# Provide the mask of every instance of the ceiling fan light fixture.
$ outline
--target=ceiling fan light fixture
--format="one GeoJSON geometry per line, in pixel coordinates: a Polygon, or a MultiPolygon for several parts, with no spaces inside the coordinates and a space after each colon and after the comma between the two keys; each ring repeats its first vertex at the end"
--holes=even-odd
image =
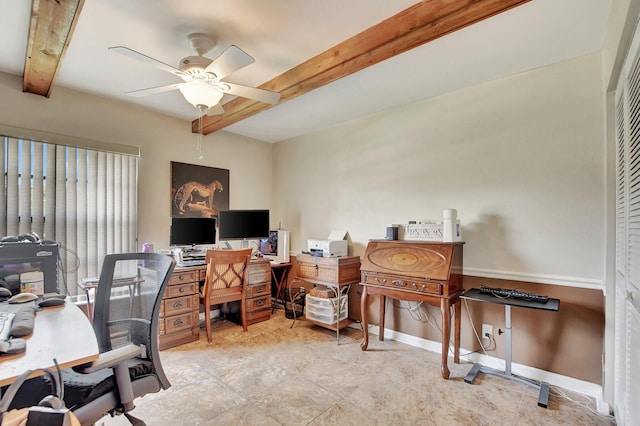
{"type": "Polygon", "coordinates": [[[187,101],[200,110],[206,110],[217,104],[223,96],[223,92],[216,86],[206,83],[198,81],[192,81],[192,82],[181,84],[178,88],[187,101]]]}

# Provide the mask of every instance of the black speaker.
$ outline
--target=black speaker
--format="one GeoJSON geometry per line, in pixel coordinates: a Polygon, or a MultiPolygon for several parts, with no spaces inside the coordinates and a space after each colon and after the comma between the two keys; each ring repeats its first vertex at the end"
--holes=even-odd
{"type": "Polygon", "coordinates": [[[386,239],[389,240],[398,240],[399,236],[398,235],[399,230],[397,226],[388,226],[386,229],[386,239]]]}

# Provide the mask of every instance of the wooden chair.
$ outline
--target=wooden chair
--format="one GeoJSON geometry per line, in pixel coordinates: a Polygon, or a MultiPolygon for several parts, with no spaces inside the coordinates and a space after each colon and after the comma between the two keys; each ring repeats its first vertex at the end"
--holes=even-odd
{"type": "Polygon", "coordinates": [[[250,261],[252,248],[235,250],[207,250],[206,254],[207,270],[205,282],[200,292],[200,301],[203,305],[206,330],[208,342],[212,341],[210,315],[211,305],[225,304],[232,301],[240,301],[240,311],[243,330],[247,331],[246,309],[245,300],[248,266],[250,261]]]}

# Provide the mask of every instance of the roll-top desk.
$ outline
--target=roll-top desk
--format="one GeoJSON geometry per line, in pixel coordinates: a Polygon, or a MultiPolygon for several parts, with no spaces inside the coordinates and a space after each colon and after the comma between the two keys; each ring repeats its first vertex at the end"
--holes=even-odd
{"type": "Polygon", "coordinates": [[[448,379],[450,374],[447,364],[451,325],[451,307],[453,307],[454,345],[454,362],[459,363],[460,321],[460,301],[459,297],[462,292],[463,243],[425,242],[420,241],[372,240],[368,245],[363,258],[361,268],[361,284],[363,288],[361,300],[361,311],[364,336],[361,349],[366,351],[368,344],[368,296],[372,294],[380,295],[379,339],[383,342],[386,298],[423,302],[440,307],[442,316],[442,353],[441,370],[443,378],[448,379]]]}

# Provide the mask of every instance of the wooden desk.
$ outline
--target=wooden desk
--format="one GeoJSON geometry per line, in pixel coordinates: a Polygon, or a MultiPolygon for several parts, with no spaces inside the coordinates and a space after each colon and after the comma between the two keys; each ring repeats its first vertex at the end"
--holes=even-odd
{"type": "Polygon", "coordinates": [[[538,406],[547,408],[549,395],[549,384],[545,382],[537,382],[533,380],[513,374],[511,370],[512,358],[512,341],[511,310],[511,306],[551,311],[559,311],[559,299],[549,298],[546,303],[542,303],[512,298],[498,297],[491,294],[482,293],[479,289],[475,288],[467,291],[459,297],[470,300],[490,303],[501,304],[505,306],[505,334],[506,338],[505,345],[505,372],[484,366],[478,363],[475,364],[465,377],[464,382],[472,384],[478,373],[492,374],[509,380],[516,381],[535,388],[539,390],[538,406]]]}
{"type": "Polygon", "coordinates": [[[462,242],[455,243],[387,240],[373,240],[368,243],[361,267],[362,278],[360,283],[363,287],[361,298],[361,311],[364,336],[361,349],[366,350],[368,346],[368,294],[380,294],[379,340],[384,341],[384,330],[386,298],[390,297],[394,299],[421,302],[440,307],[442,318],[442,351],[441,372],[443,378],[448,379],[450,372],[447,365],[451,325],[451,310],[453,306],[454,346],[454,362],[459,364],[460,318],[460,295],[462,291],[462,242]]]}
{"type": "MultiPolygon", "coordinates": [[[[64,305],[46,308],[36,313],[33,333],[25,338],[26,342],[26,352],[14,355],[1,355],[0,360],[0,387],[11,383],[21,374],[25,371],[40,368],[54,368],[53,358],[56,358],[61,368],[71,367],[96,360],[99,353],[98,343],[91,324],[83,312],[68,299],[64,305]]],[[[34,372],[34,376],[39,374],[34,372]]]]}

